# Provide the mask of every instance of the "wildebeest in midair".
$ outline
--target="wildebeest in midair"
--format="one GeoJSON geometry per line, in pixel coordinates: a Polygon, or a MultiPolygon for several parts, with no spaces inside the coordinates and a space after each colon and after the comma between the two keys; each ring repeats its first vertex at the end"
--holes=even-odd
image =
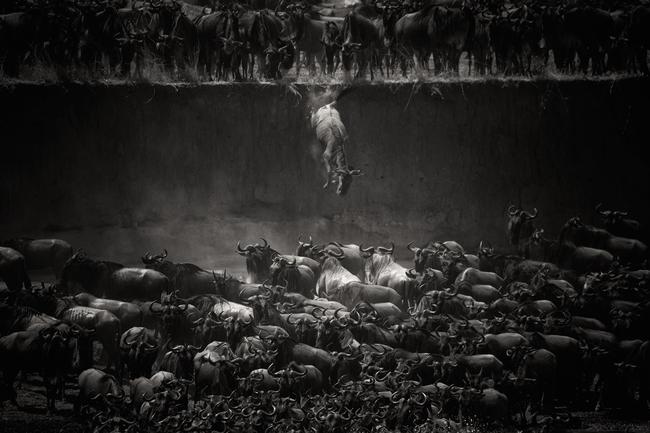
{"type": "Polygon", "coordinates": [[[322,188],[327,189],[330,183],[338,183],[336,193],[339,195],[345,195],[351,184],[353,176],[357,176],[362,174],[361,170],[355,169],[347,163],[345,151],[345,146],[348,141],[348,136],[347,131],[336,108],[337,100],[321,107],[317,110],[311,113],[311,124],[315,131],[320,144],[324,147],[323,156],[323,160],[327,174],[326,181],[322,188]]]}

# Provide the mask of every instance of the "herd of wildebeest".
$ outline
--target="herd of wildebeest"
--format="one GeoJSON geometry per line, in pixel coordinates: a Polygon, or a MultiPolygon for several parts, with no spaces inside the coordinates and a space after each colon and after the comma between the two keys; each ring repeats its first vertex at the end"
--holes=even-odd
{"type": "Polygon", "coordinates": [[[235,248],[246,261],[247,283],[223,271],[205,270],[193,264],[169,262],[166,252],[141,256],[143,267],[131,267],[89,257],[63,240],[18,238],[3,242],[0,251],[0,275],[6,284],[0,305],[0,394],[4,403],[18,405],[15,384],[35,374],[42,378],[49,411],[54,411],[66,388],[79,388],[73,407],[93,431],[239,431],[261,433],[275,431],[354,432],[395,431],[457,431],[471,422],[551,430],[571,424],[573,410],[621,409],[637,415],[647,413],[650,396],[650,302],[647,241],[649,232],[625,212],[606,210],[600,204],[595,210],[603,228],[586,224],[577,216],[568,220],[555,239],[548,239],[536,224],[537,210],[530,212],[511,206],[506,212],[509,247],[500,252],[483,240],[473,254],[454,241],[411,242],[402,249],[413,257],[413,266],[406,268],[394,261],[395,246],[367,246],[334,242],[319,245],[310,238],[299,237],[295,254],[280,254],[265,241],[235,248]],[[50,268],[56,276],[55,284],[31,284],[29,271],[50,268]]]}
{"type": "Polygon", "coordinates": [[[228,80],[275,79],[286,77],[291,69],[299,77],[301,67],[307,67],[311,74],[334,74],[339,67],[348,78],[407,76],[413,69],[420,76],[432,73],[459,74],[461,59],[466,54],[468,75],[505,74],[531,75],[544,71],[550,62],[561,73],[648,73],[647,52],[650,47],[650,7],[634,1],[607,2],[592,0],[569,2],[549,0],[445,0],[418,1],[386,0],[382,2],[364,1],[333,15],[332,10],[295,0],[251,0],[247,2],[227,0],[14,0],[3,2],[0,11],[0,54],[4,75],[19,76],[23,65],[45,64],[64,71],[82,70],[94,77],[139,77],[154,64],[174,79],[228,80]]]}

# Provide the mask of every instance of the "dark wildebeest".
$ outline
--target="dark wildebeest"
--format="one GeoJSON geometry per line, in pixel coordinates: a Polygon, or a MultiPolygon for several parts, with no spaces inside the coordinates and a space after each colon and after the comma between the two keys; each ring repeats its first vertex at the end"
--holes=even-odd
{"type": "Polygon", "coordinates": [[[271,277],[271,267],[275,258],[279,256],[289,261],[295,261],[295,265],[303,265],[308,267],[316,277],[320,274],[320,266],[318,262],[308,257],[288,255],[282,255],[271,247],[265,239],[261,238],[265,245],[255,244],[248,245],[244,248],[242,248],[239,241],[237,245],[237,253],[242,256],[246,257],[246,264],[247,270],[252,282],[262,283],[271,277]]]}
{"type": "Polygon", "coordinates": [[[613,234],[613,235],[645,241],[642,225],[637,220],[630,218],[628,212],[608,210],[602,210],[602,204],[597,204],[596,209],[604,223],[606,230],[613,234]]]}
{"type": "Polygon", "coordinates": [[[47,269],[52,270],[58,279],[61,275],[63,268],[68,260],[73,254],[73,250],[68,242],[58,239],[44,239],[16,238],[4,242],[2,246],[12,248],[20,253],[24,256],[26,265],[28,270],[36,270],[47,269]]]}
{"type": "Polygon", "coordinates": [[[167,249],[162,253],[154,256],[147,252],[141,259],[147,269],[152,269],[165,275],[169,280],[173,288],[179,291],[179,296],[184,298],[197,295],[206,294],[212,294],[216,293],[216,289],[212,272],[203,269],[191,263],[176,263],[166,260],[167,254],[167,249]]]}
{"type": "Polygon", "coordinates": [[[650,7],[643,5],[635,8],[631,11],[628,35],[631,46],[635,52],[635,56],[637,60],[638,66],[646,76],[649,72],[648,68],[647,53],[650,48],[650,7]]]}
{"type": "Polygon", "coordinates": [[[28,275],[24,257],[17,251],[11,248],[0,247],[0,278],[4,281],[7,286],[8,290],[12,293],[18,292],[23,287],[29,291],[31,288],[31,282],[28,275]]]}
{"type": "Polygon", "coordinates": [[[342,28],[342,46],[343,68],[346,74],[350,74],[353,67],[353,60],[356,60],[357,68],[356,78],[364,78],[367,70],[369,67],[371,79],[374,79],[374,66],[377,65],[382,69],[382,63],[385,52],[384,38],[385,34],[383,18],[369,7],[358,7],[346,16],[342,28]]]}
{"type": "Polygon", "coordinates": [[[324,53],[327,73],[333,75],[338,68],[340,61],[340,54],[342,42],[339,28],[335,22],[329,21],[325,23],[325,27],[321,39],[321,43],[324,47],[324,53]]]}
{"type": "Polygon", "coordinates": [[[565,37],[576,40],[577,42],[577,52],[580,63],[580,69],[587,74],[590,60],[592,74],[599,74],[604,72],[605,68],[605,56],[611,44],[611,38],[614,33],[614,20],[607,11],[591,7],[577,7],[569,10],[564,14],[564,29],[566,33],[565,37]]]}
{"type": "Polygon", "coordinates": [[[508,234],[508,238],[510,245],[516,248],[519,254],[528,259],[530,253],[529,248],[529,240],[535,229],[533,221],[537,216],[538,212],[536,208],[530,213],[511,205],[508,209],[508,216],[509,218],[507,228],[508,234]]]}
{"type": "Polygon", "coordinates": [[[111,262],[93,260],[80,253],[76,253],[68,261],[63,269],[59,287],[72,293],[87,292],[99,297],[129,301],[136,299],[143,300],[150,300],[160,298],[161,293],[169,291],[169,280],[165,275],[155,270],[138,268],[126,268],[119,264],[111,262]]]}
{"type": "Polygon", "coordinates": [[[607,230],[584,224],[579,217],[574,217],[567,221],[563,227],[560,236],[560,242],[571,242],[578,246],[582,246],[605,250],[616,256],[620,257],[623,260],[638,263],[646,259],[648,254],[647,246],[642,241],[612,235],[607,230]]]}
{"type": "Polygon", "coordinates": [[[57,391],[62,395],[66,375],[72,364],[73,352],[69,341],[70,335],[64,335],[55,327],[48,327],[37,331],[19,331],[0,338],[0,369],[3,375],[3,385],[4,389],[0,389],[0,393],[18,407],[16,399],[16,393],[13,387],[16,376],[20,371],[24,374],[31,372],[38,372],[42,377],[47,393],[47,411],[55,411],[55,402],[57,391]]]}
{"type": "Polygon", "coordinates": [[[213,13],[199,16],[194,21],[197,33],[199,49],[198,56],[198,62],[199,74],[210,80],[213,78],[213,72],[215,65],[221,54],[223,47],[222,38],[232,38],[231,30],[229,26],[231,17],[230,13],[225,11],[218,11],[213,13]]]}

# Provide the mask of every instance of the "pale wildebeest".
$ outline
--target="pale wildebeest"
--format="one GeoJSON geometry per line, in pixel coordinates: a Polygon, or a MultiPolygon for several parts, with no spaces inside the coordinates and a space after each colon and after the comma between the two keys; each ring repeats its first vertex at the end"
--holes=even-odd
{"type": "Polygon", "coordinates": [[[336,101],[331,103],[323,106],[311,113],[311,125],[315,129],[317,137],[320,143],[324,148],[323,155],[323,159],[327,173],[327,178],[323,188],[326,190],[330,183],[338,183],[336,193],[343,196],[349,188],[353,178],[351,177],[361,175],[361,170],[355,169],[347,164],[345,152],[345,146],[348,141],[348,135],[339,113],[335,107],[336,101]]]}

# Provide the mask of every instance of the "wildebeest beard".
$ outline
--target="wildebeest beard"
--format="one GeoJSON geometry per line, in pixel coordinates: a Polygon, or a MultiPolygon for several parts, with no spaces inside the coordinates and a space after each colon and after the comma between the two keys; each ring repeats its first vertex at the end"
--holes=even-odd
{"type": "Polygon", "coordinates": [[[257,282],[261,282],[269,278],[270,276],[269,270],[272,263],[273,250],[256,249],[255,251],[250,254],[246,261],[247,273],[253,277],[253,281],[257,282]]]}

